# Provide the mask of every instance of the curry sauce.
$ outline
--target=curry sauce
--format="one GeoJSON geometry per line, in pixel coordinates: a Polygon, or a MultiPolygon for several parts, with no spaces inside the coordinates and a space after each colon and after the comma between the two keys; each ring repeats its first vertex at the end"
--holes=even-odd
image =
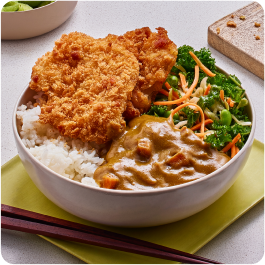
{"type": "Polygon", "coordinates": [[[107,163],[97,168],[94,174],[94,179],[101,187],[106,188],[124,190],[146,190],[177,185],[195,180],[213,172],[229,161],[230,159],[227,155],[213,149],[206,143],[196,136],[193,131],[184,126],[182,129],[177,129],[165,118],[144,115],[132,120],[129,124],[124,134],[113,141],[109,151],[106,156],[107,163]]]}

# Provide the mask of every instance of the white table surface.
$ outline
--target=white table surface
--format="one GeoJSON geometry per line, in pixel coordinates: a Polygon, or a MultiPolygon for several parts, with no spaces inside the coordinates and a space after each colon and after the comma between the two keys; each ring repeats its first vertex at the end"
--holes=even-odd
{"type": "MultiPolygon", "coordinates": [[[[64,33],[75,31],[83,32],[96,38],[104,37],[109,33],[121,35],[127,31],[142,27],[148,26],[153,30],[160,26],[166,29],[170,38],[179,46],[187,44],[197,49],[208,46],[216,59],[217,65],[240,78],[251,99],[255,102],[257,117],[257,125],[255,138],[263,142],[264,128],[264,93],[263,80],[251,73],[209,46],[207,42],[207,29],[212,23],[246,5],[251,2],[180,2],[176,1],[166,2],[79,2],[72,16],[62,25],[56,29],[44,35],[30,39],[15,41],[1,41],[1,64],[2,68],[1,89],[2,96],[1,103],[2,116],[1,123],[1,151],[2,165],[17,154],[11,127],[11,119],[14,105],[20,94],[28,83],[31,75],[31,70],[38,57],[42,56],[46,52],[52,50],[55,41],[64,33]]],[[[197,252],[197,254],[226,263],[243,264],[252,264],[261,260],[264,253],[264,204],[260,202],[197,252]]],[[[43,264],[84,263],[82,261],[35,235],[2,229],[1,252],[3,261],[15,264],[23,264],[39,263],[43,264]]]]}

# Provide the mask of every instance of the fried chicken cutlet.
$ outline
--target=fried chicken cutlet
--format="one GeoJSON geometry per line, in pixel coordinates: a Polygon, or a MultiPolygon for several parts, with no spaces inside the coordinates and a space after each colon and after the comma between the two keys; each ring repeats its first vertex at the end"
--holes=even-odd
{"type": "Polygon", "coordinates": [[[93,141],[97,143],[105,143],[120,134],[125,128],[126,124],[124,119],[129,120],[138,116],[148,110],[157,93],[161,88],[177,57],[177,46],[168,38],[166,29],[158,28],[158,33],[152,33],[150,29],[148,27],[127,32],[122,36],[110,35],[102,39],[95,39],[85,34],[76,32],[65,34],[56,42],[53,51],[47,53],[38,60],[32,70],[30,88],[36,91],[43,91],[48,99],[41,107],[40,122],[49,123],[59,130],[62,135],[80,139],[84,141],[93,141]]]}
{"type": "Polygon", "coordinates": [[[46,103],[41,106],[40,122],[49,123],[59,130],[62,135],[74,138],[79,138],[83,141],[90,141],[98,143],[105,143],[124,131],[126,124],[122,115],[126,109],[128,100],[131,98],[132,91],[135,87],[139,76],[139,65],[135,56],[122,45],[117,43],[112,43],[105,39],[95,39],[82,33],[74,32],[67,35],[65,34],[56,42],[53,51],[47,53],[38,60],[32,70],[31,81],[29,85],[32,90],[44,92],[48,98],[46,103]]]}
{"type": "Polygon", "coordinates": [[[135,55],[139,63],[139,67],[140,71],[137,83],[132,93],[132,98],[128,101],[126,110],[123,115],[127,121],[138,116],[148,110],[158,91],[162,89],[162,86],[175,63],[178,53],[177,46],[167,37],[167,32],[164,28],[158,27],[157,32],[152,32],[148,26],[143,28],[134,30],[126,33],[122,36],[109,35],[105,38],[115,43],[120,43],[135,55]]]}

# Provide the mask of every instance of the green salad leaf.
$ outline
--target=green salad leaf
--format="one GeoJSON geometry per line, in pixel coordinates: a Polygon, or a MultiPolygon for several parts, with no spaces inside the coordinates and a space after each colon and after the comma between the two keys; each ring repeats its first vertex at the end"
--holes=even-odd
{"type": "Polygon", "coordinates": [[[230,113],[235,116],[238,120],[248,122],[246,121],[250,121],[250,120],[246,113],[245,113],[243,108],[241,109],[234,108],[230,108],[230,113]]]}
{"type": "Polygon", "coordinates": [[[209,143],[213,149],[214,148],[215,148],[220,151],[223,147],[224,147],[230,142],[231,142],[234,137],[239,133],[240,133],[241,137],[241,141],[237,142],[236,145],[237,146],[241,149],[246,141],[249,135],[251,130],[251,126],[244,126],[237,124],[235,124],[231,126],[222,125],[219,121],[214,121],[212,125],[211,124],[212,130],[215,130],[215,133],[207,136],[205,140],[205,142],[209,143]]]}
{"type": "Polygon", "coordinates": [[[146,113],[147,115],[151,115],[155,116],[155,114],[160,117],[165,117],[165,114],[167,110],[167,106],[159,105],[153,105],[152,103],[150,110],[147,112],[146,113]]]}
{"type": "Polygon", "coordinates": [[[185,107],[181,109],[181,113],[182,111],[186,116],[188,122],[187,123],[187,127],[190,128],[191,128],[197,119],[199,118],[200,114],[197,112],[196,112],[192,109],[188,107],[185,107]]]}
{"type": "Polygon", "coordinates": [[[219,101],[221,87],[214,85],[211,88],[210,93],[206,96],[201,96],[197,104],[204,110],[206,108],[210,109],[215,103],[218,99],[219,101]]]}
{"type": "Polygon", "coordinates": [[[227,134],[226,128],[224,127],[217,130],[216,129],[215,133],[208,135],[204,141],[210,144],[212,148],[216,148],[217,150],[221,150],[226,144],[227,143],[232,141],[232,138],[230,134],[227,134]]]}

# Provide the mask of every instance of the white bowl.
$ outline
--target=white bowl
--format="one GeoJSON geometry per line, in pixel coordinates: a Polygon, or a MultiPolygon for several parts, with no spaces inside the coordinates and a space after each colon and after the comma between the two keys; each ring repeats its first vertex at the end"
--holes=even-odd
{"type": "Polygon", "coordinates": [[[48,32],[54,29],[59,26],[69,18],[77,4],[77,1],[56,1],[52,3],[42,7],[27,11],[15,12],[1,12],[1,40],[11,40],[24,39],[34,37],[48,32]]]}
{"type": "Polygon", "coordinates": [[[19,155],[31,179],[42,193],[54,203],[66,211],[84,219],[107,225],[125,227],[142,227],[155,226],[173,222],[190,216],[202,210],[210,205],[218,199],[232,186],[245,164],[248,158],[254,138],[255,124],[256,124],[254,108],[249,98],[248,112],[252,125],[252,130],[246,143],[237,155],[221,168],[210,174],[197,180],[176,186],[145,191],[137,191],[111,190],[86,186],[80,183],[66,178],[54,172],[42,164],[34,157],[29,152],[22,142],[17,130],[17,124],[16,113],[17,107],[30,101],[35,93],[28,88],[26,88],[20,97],[15,107],[13,115],[13,130],[19,155]]]}

